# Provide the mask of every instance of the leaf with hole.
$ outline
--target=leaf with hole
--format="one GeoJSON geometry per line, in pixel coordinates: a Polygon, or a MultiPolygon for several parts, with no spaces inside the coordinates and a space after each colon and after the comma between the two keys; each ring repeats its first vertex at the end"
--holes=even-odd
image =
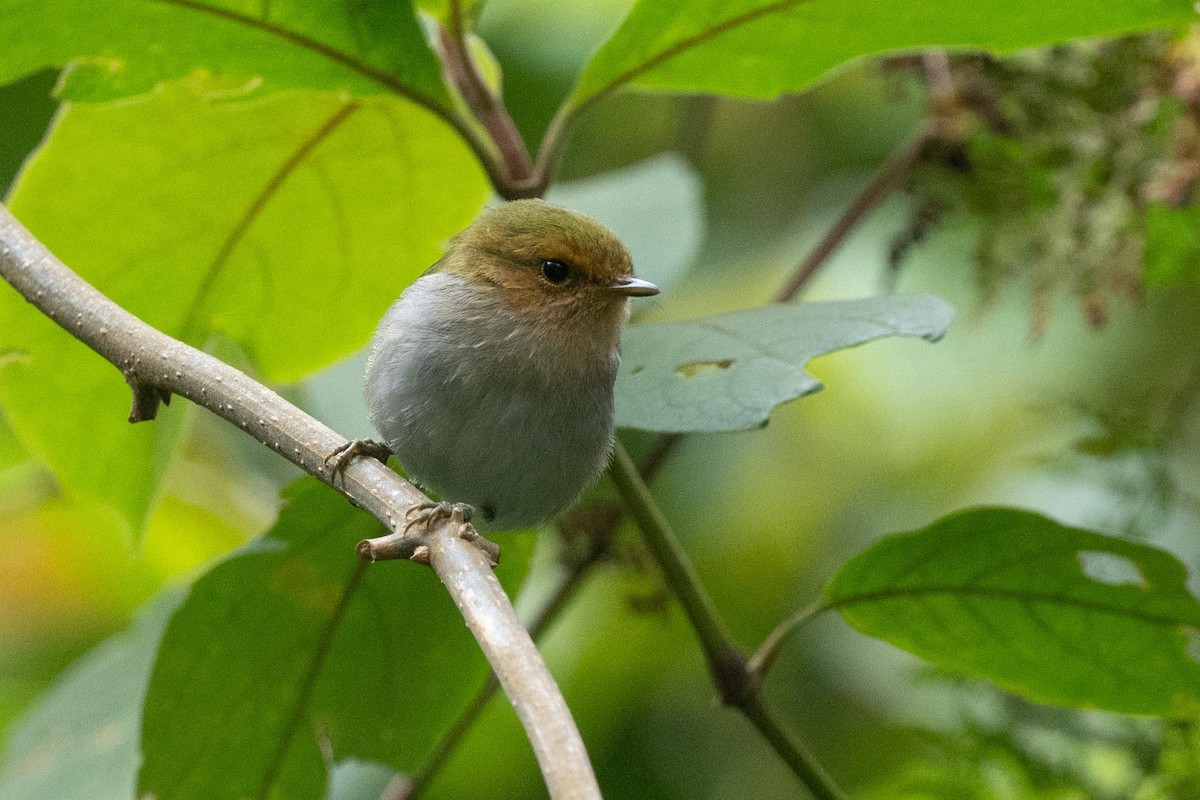
{"type": "Polygon", "coordinates": [[[765,99],[805,88],[828,71],[857,58],[895,51],[940,47],[1006,52],[1083,37],[1108,36],[1189,25],[1196,17],[1188,0],[1129,0],[1119,3],[1078,0],[1048,4],[1037,0],[911,0],[903,3],[863,0],[640,0],[611,38],[599,50],[585,70],[570,101],[578,107],[622,87],[671,92],[708,92],[765,99]]]}
{"type": "MultiPolygon", "coordinates": [[[[366,565],[355,556],[355,543],[383,532],[378,522],[314,479],[306,478],[291,487],[278,523],[264,538],[220,564],[199,579],[167,627],[151,677],[143,715],[140,791],[163,800],[215,800],[257,797],[299,800],[321,798],[328,777],[322,753],[336,762],[352,758],[410,772],[424,760],[487,676],[486,664],[453,602],[430,570],[405,561],[366,565]]],[[[499,577],[511,593],[524,577],[532,550],[533,534],[505,535],[499,577]]]]}
{"type": "Polygon", "coordinates": [[[1042,703],[1151,715],[1194,715],[1200,706],[1200,603],[1187,589],[1185,567],[1171,554],[1146,545],[1063,525],[1033,512],[1001,508],[980,508],[954,514],[918,531],[888,537],[846,563],[824,590],[825,605],[838,611],[854,627],[956,672],[992,681],[1003,688],[1042,703]]]}
{"type": "Polygon", "coordinates": [[[805,365],[817,356],[887,336],[915,336],[935,341],[945,333],[954,311],[942,300],[927,296],[896,296],[855,300],[770,306],[691,321],[643,324],[628,327],[622,340],[622,361],[616,387],[617,426],[663,432],[724,431],[746,429],[764,424],[774,406],[819,390],[822,384],[805,371],[805,365]]]}

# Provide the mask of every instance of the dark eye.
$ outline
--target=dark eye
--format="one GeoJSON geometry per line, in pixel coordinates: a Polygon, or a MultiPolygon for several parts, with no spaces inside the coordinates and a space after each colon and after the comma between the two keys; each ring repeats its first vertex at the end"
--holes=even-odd
{"type": "Polygon", "coordinates": [[[542,260],[541,269],[541,273],[546,280],[553,284],[560,284],[567,280],[569,276],[570,270],[567,264],[559,260],[553,259],[542,260]]]}

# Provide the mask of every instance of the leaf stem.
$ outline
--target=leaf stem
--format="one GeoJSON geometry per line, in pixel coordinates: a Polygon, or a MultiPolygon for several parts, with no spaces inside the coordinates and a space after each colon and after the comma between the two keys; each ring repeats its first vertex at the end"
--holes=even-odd
{"type": "Polygon", "coordinates": [[[619,442],[609,473],[641,530],[645,540],[696,632],[722,701],[739,709],[818,800],[845,800],[845,796],[821,765],[794,734],[780,726],[764,705],[759,675],[750,669],[748,661],[735,644],[720,618],[712,601],[683,550],[666,517],[656,503],[632,460],[619,442]]]}
{"type": "Polygon", "coordinates": [[[781,646],[790,635],[820,614],[832,608],[818,599],[794,613],[777,626],[768,636],[749,660],[749,668],[763,678],[773,665],[781,646]]]}

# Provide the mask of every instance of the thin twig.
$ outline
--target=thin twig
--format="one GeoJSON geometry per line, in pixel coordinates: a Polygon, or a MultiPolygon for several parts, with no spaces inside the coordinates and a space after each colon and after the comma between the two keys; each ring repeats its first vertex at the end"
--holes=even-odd
{"type": "Polygon", "coordinates": [[[666,517],[658,507],[629,455],[618,443],[610,473],[612,478],[642,532],[646,543],[694,628],[723,702],[740,710],[800,779],[819,800],[845,800],[846,796],[819,763],[794,734],[780,726],[762,703],[760,676],[750,669],[746,658],[736,646],[717,613],[712,601],[681,547],[666,517]]]}
{"type": "MultiPolygon", "coordinates": [[[[410,508],[429,502],[426,496],[376,459],[361,458],[351,461],[335,480],[326,457],[347,443],[346,439],[236,369],[153,328],[122,309],[56,259],[7,209],[0,205],[0,275],[24,297],[70,333],[119,368],[134,389],[136,413],[142,418],[153,418],[157,400],[179,394],[221,416],[317,478],[336,488],[397,533],[410,508]]],[[[576,727],[551,676],[491,570],[485,552],[462,538],[464,527],[450,522],[435,527],[425,538],[431,566],[456,601],[521,718],[553,798],[589,799],[601,797],[576,727]]]]}
{"type": "Polygon", "coordinates": [[[773,301],[777,303],[785,303],[793,301],[832,254],[871,211],[877,207],[900,183],[924,152],[935,133],[935,125],[926,123],[912,140],[895,151],[877,170],[869,183],[837,220],[774,296],[773,301]]]}
{"type": "Polygon", "coordinates": [[[455,86],[467,107],[487,132],[499,155],[499,163],[503,170],[503,180],[493,180],[494,189],[505,199],[539,196],[545,192],[545,185],[533,179],[533,164],[528,148],[501,98],[496,95],[481,74],[470,52],[467,31],[462,16],[461,1],[451,0],[449,11],[449,30],[438,28],[439,56],[449,82],[455,86]]]}

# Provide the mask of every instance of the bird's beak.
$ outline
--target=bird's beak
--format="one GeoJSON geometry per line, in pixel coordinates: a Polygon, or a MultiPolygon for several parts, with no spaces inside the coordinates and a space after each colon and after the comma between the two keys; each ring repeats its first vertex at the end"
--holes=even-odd
{"type": "Polygon", "coordinates": [[[618,294],[633,297],[643,297],[656,295],[660,293],[660,289],[655,285],[647,281],[631,276],[626,276],[619,279],[609,287],[618,294]]]}

